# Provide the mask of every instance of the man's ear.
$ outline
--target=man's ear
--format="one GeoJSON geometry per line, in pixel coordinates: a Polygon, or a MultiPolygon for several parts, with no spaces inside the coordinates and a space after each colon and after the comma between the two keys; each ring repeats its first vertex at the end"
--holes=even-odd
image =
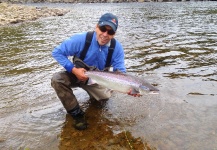
{"type": "Polygon", "coordinates": [[[95,29],[99,28],[98,27],[98,24],[97,23],[95,29]]]}

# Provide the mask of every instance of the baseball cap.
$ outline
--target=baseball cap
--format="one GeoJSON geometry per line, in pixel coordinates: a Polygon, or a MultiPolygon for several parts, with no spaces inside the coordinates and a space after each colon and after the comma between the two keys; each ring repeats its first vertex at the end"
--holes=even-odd
{"type": "Polygon", "coordinates": [[[111,13],[105,13],[105,14],[101,16],[101,19],[100,17],[98,24],[100,25],[98,26],[103,26],[107,25],[111,27],[115,33],[118,27],[118,18],[114,15],[111,13]]]}

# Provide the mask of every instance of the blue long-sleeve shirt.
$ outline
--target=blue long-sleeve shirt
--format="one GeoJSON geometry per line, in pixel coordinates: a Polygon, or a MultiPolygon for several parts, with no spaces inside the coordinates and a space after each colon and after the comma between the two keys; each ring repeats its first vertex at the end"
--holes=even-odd
{"type": "MultiPolygon", "coordinates": [[[[52,55],[60,65],[61,65],[69,72],[71,72],[74,66],[74,64],[67,58],[70,56],[75,56],[79,58],[82,51],[84,47],[87,32],[83,32],[85,33],[76,34],[72,36],[66,40],[56,47],[54,49],[52,52],[52,55]]],[[[103,70],[105,67],[106,60],[107,58],[109,45],[100,46],[97,41],[96,36],[96,32],[94,32],[94,33],[91,44],[83,61],[88,65],[97,67],[99,70],[103,70]]],[[[116,39],[116,44],[112,56],[111,63],[114,71],[118,70],[122,72],[126,72],[126,70],[124,62],[124,51],[122,46],[116,39]]]]}

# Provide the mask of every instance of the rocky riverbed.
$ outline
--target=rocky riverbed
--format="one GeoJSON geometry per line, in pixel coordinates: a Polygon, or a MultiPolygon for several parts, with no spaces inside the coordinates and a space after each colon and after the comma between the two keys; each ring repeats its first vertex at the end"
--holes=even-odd
{"type": "Polygon", "coordinates": [[[0,26],[2,26],[12,24],[20,23],[22,22],[35,20],[43,17],[54,16],[61,16],[69,12],[69,10],[61,9],[50,8],[44,7],[38,7],[28,6],[20,4],[1,3],[0,4],[0,26]]]}

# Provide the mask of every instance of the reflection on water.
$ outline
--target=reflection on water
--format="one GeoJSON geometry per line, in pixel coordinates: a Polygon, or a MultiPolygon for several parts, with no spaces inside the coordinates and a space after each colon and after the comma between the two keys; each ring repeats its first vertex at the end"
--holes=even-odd
{"type": "Polygon", "coordinates": [[[60,136],[60,141],[59,148],[60,150],[73,149],[78,149],[87,150],[94,149],[98,150],[107,149],[120,149],[124,150],[133,149],[150,149],[150,146],[143,144],[142,140],[139,138],[133,138],[130,132],[126,131],[122,125],[121,125],[119,121],[114,119],[110,120],[107,119],[104,115],[105,111],[109,108],[107,108],[107,103],[110,103],[111,100],[106,101],[102,102],[98,102],[94,100],[91,100],[90,102],[84,103],[83,108],[87,108],[86,111],[86,117],[88,120],[89,125],[87,130],[78,132],[74,129],[72,128],[73,124],[72,117],[67,114],[65,123],[63,127],[62,132],[60,136]],[[113,134],[113,130],[118,127],[119,128],[123,128],[122,130],[118,129],[119,133],[113,134]]]}
{"type": "MultiPolygon", "coordinates": [[[[97,112],[88,105],[88,95],[78,88],[75,93],[91,119],[91,125],[102,119],[102,124],[107,125],[108,131],[112,131],[116,134],[121,133],[131,132],[133,136],[141,138],[145,142],[158,149],[216,149],[217,120],[216,116],[217,102],[217,73],[216,69],[217,45],[217,4],[213,2],[182,2],[180,3],[145,3],[111,4],[33,4],[30,5],[71,8],[71,12],[62,17],[50,17],[20,25],[0,28],[1,53],[0,58],[1,65],[0,70],[0,92],[1,96],[0,103],[0,149],[17,149],[21,148],[42,149],[60,149],[63,142],[71,141],[73,137],[69,136],[69,140],[61,140],[61,137],[67,138],[67,132],[71,123],[50,84],[50,79],[53,73],[62,69],[51,57],[51,50],[64,39],[80,31],[94,30],[99,16],[107,11],[119,15],[119,28],[116,37],[123,45],[126,53],[126,65],[129,73],[143,77],[151,83],[157,86],[162,91],[160,95],[149,95],[137,98],[117,93],[110,100],[102,110],[97,112]],[[102,114],[95,116],[93,112],[102,114]],[[118,124],[109,124],[113,122],[118,124]]],[[[86,134],[90,140],[97,137],[86,134]]],[[[98,128],[97,134],[105,130],[98,128]]],[[[83,134],[76,131],[74,134],[83,134]]],[[[98,143],[92,143],[94,147],[98,143]]],[[[88,132],[92,133],[90,128],[88,132]]]]}

